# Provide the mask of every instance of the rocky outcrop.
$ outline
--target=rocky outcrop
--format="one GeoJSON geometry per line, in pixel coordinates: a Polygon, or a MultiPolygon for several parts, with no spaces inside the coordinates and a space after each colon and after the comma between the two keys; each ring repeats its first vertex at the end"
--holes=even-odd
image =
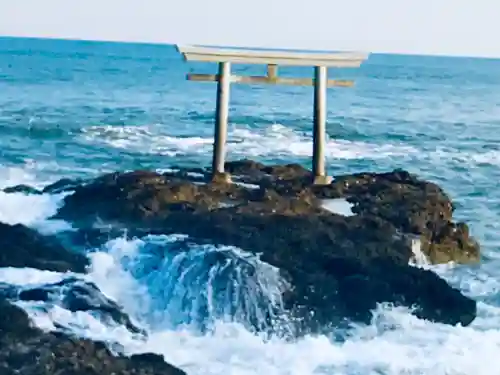
{"type": "Polygon", "coordinates": [[[84,255],[79,253],[66,250],[60,243],[58,239],[52,236],[45,236],[40,234],[36,231],[20,224],[11,225],[0,222],[0,267],[27,267],[50,271],[63,272],[71,271],[76,272],[84,272],[89,260],[84,255]]]}
{"type": "Polygon", "coordinates": [[[112,326],[123,325],[130,331],[145,336],[146,332],[137,327],[133,324],[128,316],[119,305],[102,294],[98,287],[92,283],[84,281],[74,277],[69,277],[59,282],[30,288],[19,288],[14,293],[11,287],[5,295],[6,297],[22,301],[43,302],[57,305],[69,311],[76,312],[80,311],[91,312],[94,316],[98,316],[100,320],[112,326]]]}
{"type": "MultiPolygon", "coordinates": [[[[469,325],[476,317],[476,303],[429,270],[410,266],[409,261],[415,256],[411,241],[419,238],[422,251],[430,262],[474,262],[480,258],[479,245],[470,235],[466,224],[453,222],[453,204],[440,187],[401,170],[384,173],[367,173],[339,176],[328,186],[311,186],[311,172],[297,164],[268,166],[248,160],[227,163],[226,168],[233,176],[234,184],[210,183],[207,171],[178,168],[164,174],[146,171],[107,174],[88,181],[61,180],[41,190],[20,186],[3,189],[8,193],[36,194],[70,192],[54,218],[69,220],[79,231],[70,233],[72,243],[99,245],[126,229],[129,235],[164,234],[186,234],[189,240],[198,244],[233,245],[260,256],[261,260],[278,268],[287,288],[281,296],[286,317],[280,316],[295,335],[311,332],[331,331],[330,325],[339,326],[350,320],[368,322],[377,303],[385,302],[412,308],[415,316],[443,323],[469,325]],[[354,206],[350,215],[330,211],[325,205],[333,199],[345,200],[354,206]]],[[[184,374],[158,356],[150,353],[128,357],[112,354],[105,344],[73,337],[61,326],[58,332],[46,333],[32,326],[25,312],[9,301],[16,300],[58,304],[71,311],[89,311],[109,323],[123,325],[135,334],[144,335],[143,331],[134,325],[118,304],[105,297],[94,284],[71,277],[56,283],[26,289],[0,283],[0,374],[61,374],[184,374]]],[[[0,267],[32,267],[45,270],[84,272],[88,262],[83,254],[65,248],[59,238],[43,235],[24,226],[0,223],[0,267]]],[[[229,253],[217,252],[203,258],[207,267],[228,264],[229,253]]],[[[233,256],[231,266],[236,273],[239,261],[244,263],[245,278],[257,277],[255,265],[233,256]]],[[[156,249],[155,257],[169,256],[156,249]]],[[[190,251],[178,245],[175,252],[190,251]]],[[[221,288],[226,285],[220,274],[221,288]]]]}
{"type": "Polygon", "coordinates": [[[149,353],[127,357],[122,355],[113,355],[104,343],[71,337],[61,333],[46,333],[32,326],[26,313],[6,300],[0,297],[0,365],[0,373],[4,375],[22,374],[27,375],[52,375],[56,374],[81,375],[185,375],[183,371],[172,366],[165,362],[162,356],[149,353]]]}
{"type": "Polygon", "coordinates": [[[462,263],[474,262],[478,261],[480,256],[478,243],[470,236],[467,224],[461,222],[455,223],[452,219],[454,206],[447,194],[436,184],[420,180],[415,176],[403,170],[397,170],[390,173],[364,173],[337,177],[333,184],[327,188],[318,189],[317,193],[325,197],[343,197],[355,205],[354,212],[363,215],[374,215],[388,222],[402,233],[413,234],[419,237],[421,244],[421,249],[432,263],[445,263],[451,261],[462,263]]]}
{"type": "MultiPolygon", "coordinates": [[[[187,214],[199,214],[241,216],[243,222],[249,217],[267,216],[260,221],[294,218],[305,225],[310,221],[327,222],[328,227],[345,226],[356,233],[364,228],[366,232],[362,237],[381,236],[385,243],[396,241],[387,233],[392,232],[398,237],[409,235],[420,237],[422,250],[432,263],[453,261],[461,263],[478,261],[479,257],[479,245],[469,234],[467,224],[453,222],[453,203],[438,185],[421,180],[405,171],[397,170],[387,173],[365,173],[337,176],[331,185],[316,187],[310,185],[310,172],[299,165],[269,166],[246,160],[226,164],[227,171],[235,175],[237,184],[230,185],[205,183],[209,176],[200,168],[195,173],[184,170],[162,175],[147,171],[108,174],[75,189],[75,194],[68,196],[57,217],[77,222],[99,219],[110,222],[117,222],[150,228],[159,225],[163,228],[168,227],[172,217],[187,214]],[[320,206],[323,199],[343,198],[354,205],[353,210],[356,216],[348,218],[330,213],[320,206]]],[[[405,263],[412,254],[406,251],[403,257],[405,263]]],[[[395,256],[402,249],[389,251],[390,256],[395,256]]],[[[335,245],[346,246],[346,242],[341,239],[335,245]]]]}
{"type": "Polygon", "coordinates": [[[365,173],[335,177],[333,183],[327,186],[311,186],[311,173],[299,165],[267,166],[246,160],[226,164],[226,168],[233,176],[234,184],[210,183],[205,170],[186,171],[181,169],[163,175],[147,171],[108,174],[75,188],[74,194],[67,196],[56,217],[71,221],[86,233],[96,233],[95,221],[127,228],[131,234],[163,233],[181,233],[189,235],[197,243],[232,245],[261,255],[262,260],[279,268],[292,287],[284,297],[290,314],[309,325],[323,325],[347,318],[366,321],[377,302],[387,302],[416,308],[415,315],[432,320],[452,324],[468,324],[475,318],[476,304],[430,271],[407,266],[413,256],[411,240],[419,237],[423,252],[432,263],[454,260],[460,262],[476,261],[479,257],[479,245],[469,235],[466,224],[452,222],[453,204],[440,187],[401,170],[385,173],[365,173]],[[354,215],[344,216],[325,209],[324,200],[342,198],[353,204],[354,215]]]}

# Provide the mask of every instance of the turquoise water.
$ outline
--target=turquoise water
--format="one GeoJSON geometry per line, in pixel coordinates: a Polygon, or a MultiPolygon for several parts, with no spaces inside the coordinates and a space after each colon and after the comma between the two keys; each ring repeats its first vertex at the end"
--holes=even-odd
{"type": "MultiPolygon", "coordinates": [[[[480,302],[480,315],[471,328],[447,327],[419,321],[399,311],[384,308],[372,326],[360,328],[360,334],[342,347],[328,342],[326,338],[313,338],[294,344],[277,342],[265,343],[236,327],[225,336],[191,336],[187,333],[158,331],[152,349],[165,353],[167,359],[200,374],[210,373],[247,374],[263,371],[274,374],[311,373],[341,374],[493,374],[486,361],[500,349],[500,188],[500,60],[384,55],[373,55],[359,70],[330,71],[330,77],[355,78],[355,88],[330,90],[328,94],[328,136],[327,163],[331,173],[388,170],[401,167],[440,184],[448,191],[457,205],[456,217],[469,222],[472,234],[484,245],[482,266],[461,267],[441,266],[433,269],[480,302]],[[402,358],[387,357],[388,349],[402,358]]],[[[212,144],[215,84],[185,81],[188,71],[215,72],[215,65],[184,63],[173,46],[100,43],[89,42],[0,38],[0,178],[2,186],[22,182],[41,184],[63,177],[90,176],[109,171],[142,168],[167,168],[173,164],[189,166],[208,165],[212,144]]],[[[299,162],[309,166],[311,155],[312,88],[302,87],[278,87],[233,85],[231,95],[228,159],[247,157],[266,162],[299,162]]],[[[14,201],[2,196],[0,200],[0,218],[21,221],[25,220],[15,215],[14,201]]],[[[309,75],[310,69],[282,69],[285,75],[309,75]]],[[[235,69],[240,72],[260,74],[265,68],[241,66],[235,69]]],[[[37,202],[40,211],[29,216],[38,218],[47,212],[46,203],[37,202]]]]}

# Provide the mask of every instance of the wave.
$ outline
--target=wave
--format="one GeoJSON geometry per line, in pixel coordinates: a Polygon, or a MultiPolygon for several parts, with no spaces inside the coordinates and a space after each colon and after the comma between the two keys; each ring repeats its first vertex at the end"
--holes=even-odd
{"type": "MultiPolygon", "coordinates": [[[[82,129],[82,137],[84,141],[101,144],[138,153],[177,156],[192,154],[206,154],[211,152],[213,140],[211,134],[204,137],[179,136],[169,135],[160,133],[157,126],[121,126],[99,125],[82,129]]],[[[228,134],[228,153],[247,157],[262,156],[278,157],[292,154],[298,157],[310,157],[312,153],[311,139],[312,135],[300,132],[279,124],[275,124],[262,129],[252,129],[246,126],[232,126],[228,134]]],[[[412,146],[347,141],[340,139],[329,139],[327,143],[326,158],[357,159],[361,158],[376,159],[392,156],[403,156],[410,152],[417,152],[412,146]]]]}
{"type": "MultiPolygon", "coordinates": [[[[500,166],[500,150],[476,149],[464,150],[460,147],[444,147],[434,142],[428,144],[424,142],[418,146],[408,141],[401,141],[397,139],[386,139],[382,142],[373,140],[367,141],[330,137],[326,142],[325,157],[330,160],[362,160],[375,161],[395,158],[408,161],[417,160],[427,162],[425,164],[442,165],[445,160],[448,166],[460,167],[464,164],[476,166],[500,166]]],[[[166,134],[161,125],[121,126],[97,125],[83,128],[80,135],[80,142],[98,144],[132,153],[151,155],[161,155],[173,157],[193,155],[204,156],[212,152],[213,134],[204,134],[196,137],[170,134],[166,134]]],[[[244,125],[231,125],[228,133],[227,148],[229,157],[239,158],[243,157],[278,158],[310,158],[312,154],[312,133],[308,131],[301,131],[279,124],[274,124],[254,129],[244,125]]]]}
{"type": "Polygon", "coordinates": [[[131,309],[141,305],[141,311],[135,311],[133,315],[153,329],[166,328],[176,329],[182,326],[187,326],[196,331],[203,332],[213,329],[214,324],[219,321],[240,323],[248,330],[258,329],[273,334],[278,332],[286,322],[282,299],[282,295],[289,287],[279,274],[279,270],[259,260],[256,256],[234,247],[190,244],[186,242],[187,237],[179,235],[159,236],[150,235],[142,239],[131,239],[119,238],[109,241],[105,247],[105,252],[100,251],[91,254],[92,264],[90,274],[94,280],[100,280],[99,285],[109,284],[109,279],[134,285],[132,294],[123,295],[110,292],[109,294],[117,296],[119,302],[131,309]]]}

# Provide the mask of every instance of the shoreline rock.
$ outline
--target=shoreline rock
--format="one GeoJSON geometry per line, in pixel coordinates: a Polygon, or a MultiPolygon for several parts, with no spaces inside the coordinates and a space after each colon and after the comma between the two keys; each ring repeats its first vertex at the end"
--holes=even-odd
{"type": "Polygon", "coordinates": [[[50,236],[42,235],[35,230],[20,224],[11,225],[0,222],[0,267],[26,267],[58,272],[66,272],[70,271],[80,273],[84,273],[89,261],[85,255],[77,252],[68,251],[59,241],[55,236],[50,236]]]}
{"type": "MultiPolygon", "coordinates": [[[[419,239],[422,252],[430,263],[454,261],[460,263],[477,262],[480,257],[479,244],[470,236],[467,224],[453,222],[453,205],[447,194],[437,185],[420,179],[402,170],[383,173],[365,173],[337,176],[329,186],[311,186],[311,172],[296,164],[269,166],[247,160],[227,163],[226,168],[233,176],[234,184],[210,183],[209,171],[202,169],[190,170],[176,168],[162,174],[149,171],[116,172],[85,181],[61,180],[39,192],[24,186],[4,189],[13,193],[34,194],[70,191],[54,218],[68,220],[78,231],[65,234],[76,244],[98,246],[126,230],[129,236],[141,237],[150,234],[184,234],[195,244],[232,245],[260,256],[261,260],[277,268],[290,287],[282,293],[283,306],[296,336],[309,333],[331,333],[331,325],[340,327],[347,321],[369,322],[374,308],[384,302],[411,308],[416,316],[440,323],[468,325],[476,318],[476,303],[431,271],[408,265],[415,256],[411,240],[419,239]],[[342,202],[352,206],[349,213],[332,210],[324,203],[342,202]]],[[[56,359],[41,360],[39,365],[51,370],[74,366],[74,374],[98,370],[100,374],[138,374],[141,368],[144,374],[184,374],[165,363],[161,357],[149,354],[127,358],[112,356],[104,344],[70,337],[63,333],[44,333],[30,326],[25,313],[5,299],[17,295],[12,288],[2,286],[4,298],[0,296],[0,313],[13,321],[11,326],[0,323],[0,343],[7,349],[0,354],[0,370],[11,371],[19,369],[33,374],[40,369],[23,362],[28,354],[44,357],[50,351],[58,354],[56,359]],[[12,366],[13,358],[20,358],[12,366]]],[[[29,267],[62,272],[84,272],[88,264],[87,256],[66,249],[58,237],[44,236],[25,226],[0,223],[0,267],[29,267]]],[[[134,327],[113,303],[98,298],[98,289],[91,285],[77,286],[76,310],[103,308],[116,321],[134,327]]],[[[47,290],[65,286],[66,281],[24,292],[23,299],[44,301],[47,290]]],[[[207,267],[227,262],[223,253],[207,258],[207,267]]],[[[255,271],[246,263],[246,277],[254,277],[255,271]]]]}
{"type": "MultiPolygon", "coordinates": [[[[54,283],[41,285],[29,288],[23,287],[15,291],[9,290],[5,297],[21,301],[42,302],[57,305],[71,312],[90,312],[99,317],[101,321],[115,325],[121,325],[128,329],[131,333],[136,334],[142,337],[147,337],[147,333],[142,329],[134,325],[129,317],[115,301],[111,300],[104,295],[94,283],[84,281],[75,277],[67,277],[61,281],[54,283]]],[[[0,296],[3,294],[0,289],[0,296]]]]}
{"type": "Polygon", "coordinates": [[[411,239],[420,239],[422,252],[431,263],[454,261],[459,263],[476,262],[479,258],[479,244],[469,235],[466,223],[452,222],[453,206],[448,196],[438,185],[423,181],[403,170],[383,173],[363,173],[339,176],[328,186],[311,186],[311,172],[296,164],[269,166],[247,160],[227,163],[226,170],[233,175],[234,184],[210,183],[208,172],[202,169],[188,170],[177,168],[163,174],[149,171],[138,171],[106,174],[75,188],[75,192],[67,197],[55,218],[69,221],[89,236],[99,237],[99,230],[95,230],[95,220],[128,229],[129,235],[164,234],[185,234],[197,243],[232,245],[261,256],[261,260],[279,268],[294,290],[287,294],[287,309],[301,321],[307,320],[303,315],[312,312],[321,323],[339,322],[345,318],[367,321],[370,310],[379,302],[387,302],[410,307],[418,305],[415,315],[443,323],[469,325],[476,316],[476,304],[429,271],[407,265],[414,256],[411,239]],[[353,214],[346,216],[327,209],[323,204],[330,199],[343,199],[352,204],[353,214]],[[349,297],[348,291],[355,289],[363,303],[349,297]],[[440,299],[427,292],[434,289],[439,290],[440,299]]]}
{"type": "MultiPolygon", "coordinates": [[[[306,215],[323,216],[337,216],[321,207],[323,201],[331,199],[344,199],[353,205],[353,214],[375,226],[391,226],[397,231],[396,235],[420,239],[423,252],[431,263],[445,263],[451,261],[459,263],[477,262],[480,257],[479,244],[471,237],[466,223],[453,221],[453,204],[447,194],[436,184],[421,180],[404,170],[382,173],[360,173],[336,176],[332,184],[325,186],[310,186],[311,172],[297,164],[266,166],[248,159],[226,163],[226,171],[233,174],[234,185],[209,183],[209,171],[201,169],[187,170],[176,167],[163,174],[149,171],[118,172],[105,175],[81,184],[67,180],[54,183],[66,189],[75,189],[76,193],[67,197],[64,205],[55,217],[69,220],[76,223],[97,217],[105,222],[127,225],[145,224],[147,228],[160,224],[163,217],[178,212],[200,214],[217,211],[237,213],[244,215],[276,215],[299,217],[306,215]],[[82,199],[90,198],[91,193],[95,193],[88,208],[84,207],[82,199]],[[78,210],[73,213],[69,212],[74,207],[78,210]],[[124,206],[118,207],[118,200],[124,206]]],[[[52,185],[43,190],[52,191],[52,185]]],[[[357,219],[343,218],[347,221],[357,219]]]]}
{"type": "Polygon", "coordinates": [[[62,373],[70,375],[80,375],[84,374],[101,375],[185,375],[185,372],[165,362],[163,356],[148,353],[129,356],[113,355],[104,343],[74,337],[56,332],[48,333],[32,326],[29,318],[23,310],[4,299],[0,298],[0,348],[0,373],[7,375],[15,374],[32,375],[50,375],[62,373]]]}

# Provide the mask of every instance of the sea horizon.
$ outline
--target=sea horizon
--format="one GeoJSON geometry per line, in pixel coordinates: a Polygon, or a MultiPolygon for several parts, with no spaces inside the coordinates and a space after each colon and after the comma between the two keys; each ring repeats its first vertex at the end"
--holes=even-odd
{"type": "Polygon", "coordinates": [[[215,43],[206,44],[190,43],[167,41],[151,41],[107,39],[91,39],[72,37],[46,36],[31,36],[9,35],[0,35],[0,39],[10,39],[48,41],[74,42],[91,43],[116,44],[121,44],[153,46],[162,46],[173,47],[177,45],[195,45],[216,47],[225,48],[260,49],[267,50],[299,51],[304,52],[357,52],[368,53],[375,56],[399,56],[431,58],[469,59],[474,60],[496,60],[500,61],[500,56],[490,56],[460,55],[456,54],[454,55],[442,54],[438,52],[432,53],[422,53],[374,51],[366,50],[346,50],[324,49],[300,49],[289,47],[284,48],[276,47],[262,47],[256,44],[250,45],[227,45],[215,43]]]}

